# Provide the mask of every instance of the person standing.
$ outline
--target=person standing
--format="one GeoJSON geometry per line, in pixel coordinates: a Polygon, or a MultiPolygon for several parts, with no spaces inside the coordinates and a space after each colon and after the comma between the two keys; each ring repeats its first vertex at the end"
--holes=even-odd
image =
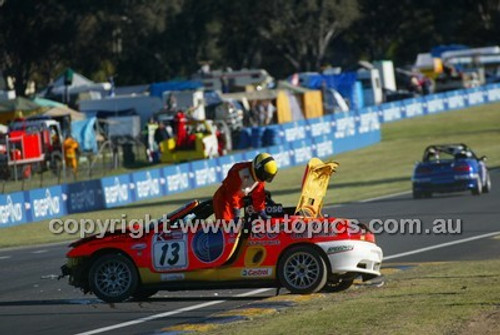
{"type": "Polygon", "coordinates": [[[65,140],[63,144],[64,155],[65,161],[67,167],[72,169],[73,174],[75,179],[76,179],[78,171],[78,161],[77,157],[79,150],[79,145],[77,141],[70,135],[65,140]]]}

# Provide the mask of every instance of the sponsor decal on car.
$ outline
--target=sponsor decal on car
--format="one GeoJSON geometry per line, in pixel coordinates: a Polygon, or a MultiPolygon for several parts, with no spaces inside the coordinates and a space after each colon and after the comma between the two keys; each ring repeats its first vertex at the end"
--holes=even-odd
{"type": "Polygon", "coordinates": [[[246,268],[241,271],[241,276],[244,277],[267,277],[272,275],[272,268],[246,268]]]}
{"type": "Polygon", "coordinates": [[[329,247],[327,250],[328,255],[329,254],[332,254],[344,252],[350,251],[354,249],[354,246],[352,245],[340,245],[338,246],[329,247]]]}

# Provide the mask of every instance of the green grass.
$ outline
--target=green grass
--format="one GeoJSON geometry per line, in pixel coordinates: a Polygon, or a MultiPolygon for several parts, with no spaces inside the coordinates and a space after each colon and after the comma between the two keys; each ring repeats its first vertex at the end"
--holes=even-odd
{"type": "MultiPolygon", "coordinates": [[[[331,180],[329,192],[325,201],[325,205],[358,200],[408,190],[411,186],[410,179],[415,161],[421,158],[424,148],[430,144],[453,142],[463,142],[472,147],[478,155],[487,155],[489,167],[500,166],[500,104],[494,104],[386,124],[382,128],[382,143],[359,150],[338,155],[331,158],[341,163],[337,173],[331,180]]],[[[165,213],[195,198],[201,199],[211,197],[218,186],[211,186],[175,195],[137,203],[121,208],[71,215],[73,219],[92,218],[121,218],[122,213],[126,213],[128,218],[141,218],[147,213],[157,218],[165,213]]],[[[76,236],[65,234],[55,236],[48,231],[48,221],[1,229],[0,247],[61,241],[76,238],[76,236]]],[[[294,207],[298,199],[304,167],[293,167],[280,172],[268,189],[272,192],[275,200],[294,207]]]]}
{"type": "Polygon", "coordinates": [[[355,288],[336,294],[327,294],[323,297],[307,301],[297,306],[275,315],[258,317],[248,322],[227,325],[216,328],[215,333],[250,335],[269,334],[483,334],[500,334],[500,260],[421,265],[415,268],[394,274],[386,278],[385,285],[380,288],[367,287],[355,288]]]}

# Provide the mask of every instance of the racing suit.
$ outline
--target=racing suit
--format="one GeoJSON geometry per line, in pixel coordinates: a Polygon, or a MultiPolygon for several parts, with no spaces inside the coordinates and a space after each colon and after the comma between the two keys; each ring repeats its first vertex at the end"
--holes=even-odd
{"type": "Polygon", "coordinates": [[[265,211],[265,194],[264,183],[257,180],[253,177],[252,170],[252,162],[235,163],[229,171],[227,176],[223,181],[221,185],[214,195],[213,199],[214,211],[216,219],[222,219],[227,221],[235,219],[239,216],[239,211],[244,205],[243,197],[251,195],[254,209],[257,213],[265,211]]]}

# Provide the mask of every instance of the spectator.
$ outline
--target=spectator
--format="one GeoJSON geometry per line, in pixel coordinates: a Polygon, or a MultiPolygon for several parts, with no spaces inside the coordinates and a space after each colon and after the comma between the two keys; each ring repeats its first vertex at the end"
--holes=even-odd
{"type": "Polygon", "coordinates": [[[276,109],[273,105],[270,100],[264,100],[260,106],[259,120],[259,124],[262,126],[268,125],[272,123],[274,115],[276,109]]]}
{"type": "Polygon", "coordinates": [[[79,152],[79,145],[77,141],[70,135],[65,140],[63,144],[65,162],[67,167],[72,169],[73,174],[75,179],[76,179],[78,171],[78,161],[77,156],[79,152]]]}
{"type": "Polygon", "coordinates": [[[170,137],[163,122],[160,122],[157,128],[154,133],[154,141],[156,145],[157,150],[156,152],[160,151],[161,153],[161,149],[157,149],[162,147],[159,145],[170,137]]]}

